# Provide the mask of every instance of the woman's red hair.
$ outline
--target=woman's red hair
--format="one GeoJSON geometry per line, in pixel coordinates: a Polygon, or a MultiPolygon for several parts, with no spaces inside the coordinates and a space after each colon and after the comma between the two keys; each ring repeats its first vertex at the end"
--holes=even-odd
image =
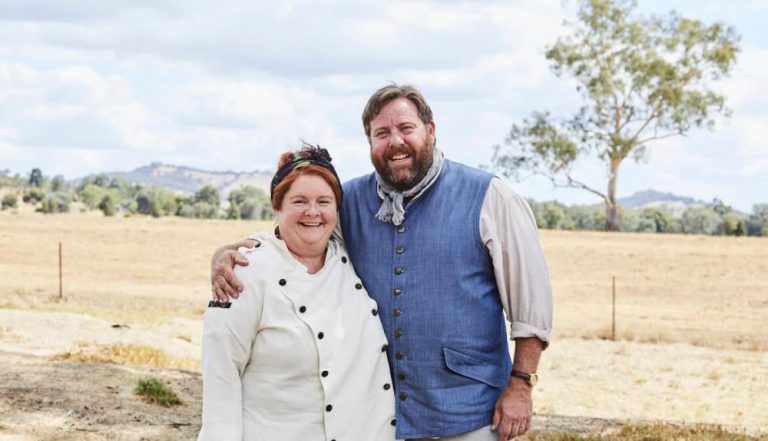
{"type": "MultiPolygon", "coordinates": [[[[340,208],[341,196],[341,191],[340,184],[332,172],[325,168],[318,165],[310,164],[295,169],[287,175],[277,184],[272,192],[272,206],[274,210],[281,210],[285,195],[299,176],[306,175],[313,175],[322,178],[332,189],[338,209],[340,208]]],[[[294,152],[286,152],[282,154],[278,163],[278,169],[294,159],[294,152]]]]}

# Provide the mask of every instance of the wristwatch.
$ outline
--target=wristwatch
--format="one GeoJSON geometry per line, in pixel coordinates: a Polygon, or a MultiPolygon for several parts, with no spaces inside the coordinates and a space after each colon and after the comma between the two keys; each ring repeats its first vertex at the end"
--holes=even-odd
{"type": "Polygon", "coordinates": [[[537,373],[527,373],[515,370],[512,370],[511,375],[512,376],[520,378],[524,380],[532,387],[536,385],[538,381],[538,377],[537,373]]]}

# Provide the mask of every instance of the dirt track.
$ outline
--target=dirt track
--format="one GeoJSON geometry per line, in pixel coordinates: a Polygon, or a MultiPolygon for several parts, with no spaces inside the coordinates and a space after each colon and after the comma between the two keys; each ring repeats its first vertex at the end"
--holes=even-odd
{"type": "MultiPolygon", "coordinates": [[[[83,314],[0,309],[0,440],[192,440],[199,429],[201,392],[200,376],[197,370],[161,369],[120,365],[81,364],[72,362],[52,361],[51,357],[78,351],[84,345],[152,346],[171,356],[189,360],[199,356],[200,320],[174,319],[170,322],[115,328],[114,323],[83,314]],[[166,409],[143,402],[132,393],[138,378],[153,374],[168,382],[187,405],[166,409]]],[[[706,348],[677,343],[658,344],[575,339],[560,339],[547,350],[539,371],[542,380],[534,393],[535,429],[550,432],[601,433],[630,419],[640,423],[658,421],[719,424],[737,430],[768,434],[763,403],[768,390],[768,353],[706,348]]]]}
{"type": "MultiPolygon", "coordinates": [[[[50,362],[47,358],[0,351],[0,440],[28,441],[35,440],[78,441],[106,440],[129,441],[166,440],[170,441],[195,439],[200,426],[201,381],[198,373],[178,370],[139,368],[111,365],[95,365],[66,362],[50,362]],[[132,392],[138,379],[148,375],[154,375],[166,381],[185,403],[181,406],[166,408],[144,402],[132,392]]],[[[567,431],[583,433],[599,433],[607,429],[621,425],[619,421],[585,418],[536,415],[534,425],[539,431],[567,431]]]]}
{"type": "Polygon", "coordinates": [[[0,352],[0,440],[137,440],[193,440],[199,428],[201,394],[200,375],[192,372],[144,368],[134,368],[112,365],[96,365],[65,362],[50,362],[46,358],[5,352],[0,352]],[[166,381],[186,404],[168,409],[143,402],[132,392],[138,379],[148,375],[158,376],[166,381]]]}

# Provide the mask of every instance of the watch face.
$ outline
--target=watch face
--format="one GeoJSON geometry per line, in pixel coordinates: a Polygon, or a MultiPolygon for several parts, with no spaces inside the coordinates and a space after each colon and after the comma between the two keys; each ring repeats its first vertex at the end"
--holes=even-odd
{"type": "Polygon", "coordinates": [[[535,373],[534,373],[530,375],[529,383],[531,386],[535,386],[537,384],[538,380],[538,375],[535,373]]]}

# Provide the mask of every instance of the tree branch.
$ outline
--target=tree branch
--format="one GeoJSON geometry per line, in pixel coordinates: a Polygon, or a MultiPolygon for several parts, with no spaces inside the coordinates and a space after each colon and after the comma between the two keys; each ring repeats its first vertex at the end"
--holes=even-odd
{"type": "Polygon", "coordinates": [[[596,195],[602,199],[610,205],[610,203],[606,195],[599,191],[591,187],[580,181],[575,179],[568,173],[564,173],[567,183],[559,183],[557,180],[555,175],[545,174],[543,175],[546,177],[552,182],[553,186],[561,188],[577,188],[585,190],[592,193],[596,195]]]}
{"type": "Polygon", "coordinates": [[[674,132],[670,132],[663,135],[656,135],[640,140],[637,141],[637,145],[641,145],[647,142],[651,141],[658,140],[674,136],[678,136],[682,134],[682,132],[680,131],[676,131],[674,132]]]}

